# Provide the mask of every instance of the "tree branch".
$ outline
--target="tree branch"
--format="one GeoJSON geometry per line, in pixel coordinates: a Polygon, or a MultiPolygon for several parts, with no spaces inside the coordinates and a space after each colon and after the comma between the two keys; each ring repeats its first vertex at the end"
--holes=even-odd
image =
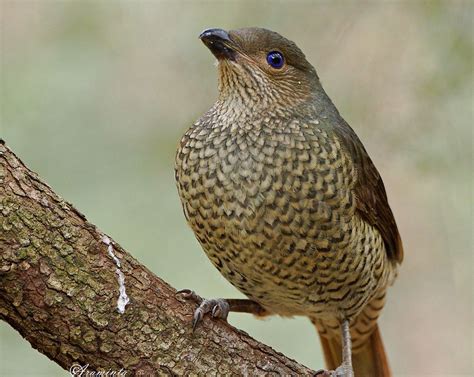
{"type": "Polygon", "coordinates": [[[195,305],[176,300],[175,290],[138,262],[117,244],[111,241],[70,204],[59,197],[15,156],[0,139],[0,317],[12,326],[38,350],[67,370],[76,364],[90,365],[88,371],[126,371],[127,375],[182,374],[307,375],[314,372],[251,338],[246,334],[221,321],[205,319],[193,335],[190,322],[195,305]]]}

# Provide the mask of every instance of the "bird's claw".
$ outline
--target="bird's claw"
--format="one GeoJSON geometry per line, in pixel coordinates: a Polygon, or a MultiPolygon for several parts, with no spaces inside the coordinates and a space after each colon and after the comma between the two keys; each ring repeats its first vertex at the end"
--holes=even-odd
{"type": "Polygon", "coordinates": [[[316,370],[315,376],[318,377],[354,377],[354,375],[351,368],[349,371],[348,369],[342,366],[341,366],[334,370],[329,370],[321,369],[317,371],[316,370]]]}
{"type": "Polygon", "coordinates": [[[210,313],[213,318],[218,318],[226,320],[229,312],[229,305],[226,300],[222,299],[203,299],[200,304],[198,308],[195,310],[192,323],[193,331],[195,330],[197,326],[204,316],[206,314],[210,313]]]}
{"type": "Polygon", "coordinates": [[[224,299],[204,299],[198,295],[193,291],[188,289],[184,289],[177,292],[177,296],[178,295],[185,299],[194,301],[200,305],[198,307],[195,311],[193,317],[192,324],[193,332],[201,320],[203,319],[204,315],[210,313],[213,318],[217,318],[225,320],[227,319],[230,308],[228,302],[224,299]]]}
{"type": "Polygon", "coordinates": [[[177,296],[181,297],[186,300],[191,300],[197,302],[199,305],[203,300],[203,299],[193,291],[189,289],[183,289],[176,292],[176,294],[177,296]]]}
{"type": "Polygon", "coordinates": [[[315,376],[316,377],[330,377],[332,376],[332,372],[324,369],[320,369],[316,371],[315,376]]]}

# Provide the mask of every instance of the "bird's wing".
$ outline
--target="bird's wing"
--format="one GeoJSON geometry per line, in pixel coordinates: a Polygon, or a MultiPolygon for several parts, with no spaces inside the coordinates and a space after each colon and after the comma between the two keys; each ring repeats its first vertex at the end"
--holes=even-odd
{"type": "Polygon", "coordinates": [[[381,177],[366,151],[360,140],[350,126],[345,122],[335,128],[337,137],[341,140],[342,144],[347,150],[354,164],[356,170],[357,180],[354,188],[358,213],[364,221],[373,226],[380,232],[385,243],[388,256],[393,259],[401,263],[403,259],[403,247],[395,220],[387,199],[385,188],[381,177]]]}

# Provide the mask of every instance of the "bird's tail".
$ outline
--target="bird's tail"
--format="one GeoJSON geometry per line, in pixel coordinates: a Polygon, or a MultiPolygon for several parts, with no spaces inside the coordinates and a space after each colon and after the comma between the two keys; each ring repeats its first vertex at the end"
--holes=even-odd
{"type": "MultiPolygon", "coordinates": [[[[376,324],[373,332],[361,346],[353,350],[352,361],[355,377],[391,377],[391,374],[387,357],[385,351],[378,325],[376,324]]],[[[340,341],[337,337],[331,338],[327,338],[321,335],[318,330],[326,363],[326,367],[330,370],[334,370],[341,364],[342,352],[340,341]]]]}

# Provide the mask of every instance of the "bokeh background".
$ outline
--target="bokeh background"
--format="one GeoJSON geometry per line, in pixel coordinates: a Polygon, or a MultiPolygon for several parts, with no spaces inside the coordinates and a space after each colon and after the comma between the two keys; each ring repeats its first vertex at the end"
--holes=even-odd
{"type": "MultiPolygon", "coordinates": [[[[472,1],[309,2],[95,1],[0,1],[1,47],[0,135],[22,160],[59,193],[158,275],[177,288],[191,287],[205,297],[240,297],[239,293],[211,266],[184,220],[173,180],[174,152],[181,134],[212,104],[217,95],[214,59],[196,37],[206,27],[236,28],[246,26],[260,26],[273,29],[297,42],[316,67],[325,87],[347,121],[355,128],[383,176],[405,245],[405,260],[380,321],[395,376],[467,376],[473,374],[473,238],[472,234],[473,16],[472,1]]],[[[230,314],[230,322],[278,350],[315,369],[323,366],[317,335],[306,318],[257,320],[250,316],[230,314]]],[[[0,323],[0,376],[66,376],[67,373],[33,348],[5,323],[0,323]]]]}

